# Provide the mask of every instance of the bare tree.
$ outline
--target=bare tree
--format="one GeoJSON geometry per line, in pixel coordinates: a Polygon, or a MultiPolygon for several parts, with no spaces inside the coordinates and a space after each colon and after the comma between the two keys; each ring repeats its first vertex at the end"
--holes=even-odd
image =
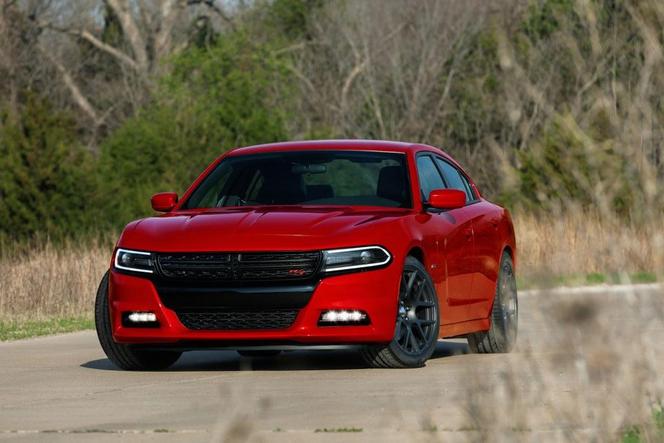
{"type": "Polygon", "coordinates": [[[298,59],[295,66],[298,76],[305,79],[304,86],[310,91],[307,95],[311,109],[325,109],[325,117],[342,136],[388,138],[433,142],[432,137],[449,110],[446,106],[451,86],[458,74],[458,61],[469,47],[468,36],[484,25],[490,9],[480,1],[400,0],[349,1],[344,9],[333,3],[328,5],[314,22],[313,29],[314,40],[298,59]]]}
{"type": "MultiPolygon", "coordinates": [[[[188,29],[195,20],[205,17],[215,23],[217,27],[233,26],[233,19],[221,2],[210,0],[147,0],[138,2],[127,0],[90,0],[83,2],[52,2],[48,0],[30,0],[20,7],[14,0],[3,0],[6,7],[30,22],[36,35],[39,58],[47,61],[55,70],[62,89],[68,91],[69,99],[87,119],[91,136],[90,145],[94,147],[98,135],[115,126],[142,106],[151,95],[155,78],[165,71],[167,58],[188,43],[188,29]],[[119,37],[109,38],[106,31],[111,22],[116,23],[119,37]],[[90,64],[96,60],[95,73],[101,69],[102,74],[90,74],[90,64]],[[98,55],[90,58],[94,50],[98,55]]],[[[7,22],[0,17],[0,31],[7,27],[7,22]]],[[[7,45],[0,45],[0,51],[7,51],[7,45]]]]}

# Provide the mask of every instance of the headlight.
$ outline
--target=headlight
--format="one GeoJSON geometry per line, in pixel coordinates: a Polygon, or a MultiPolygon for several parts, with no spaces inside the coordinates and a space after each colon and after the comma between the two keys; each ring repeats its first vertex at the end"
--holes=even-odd
{"type": "Polygon", "coordinates": [[[117,249],[114,264],[115,268],[117,269],[135,272],[148,273],[153,273],[153,261],[152,254],[147,252],[136,251],[121,249],[117,249]]]}
{"type": "Polygon", "coordinates": [[[329,272],[368,268],[380,266],[387,264],[391,259],[390,253],[385,249],[379,246],[368,246],[362,247],[329,250],[323,251],[323,272],[329,272]]]}

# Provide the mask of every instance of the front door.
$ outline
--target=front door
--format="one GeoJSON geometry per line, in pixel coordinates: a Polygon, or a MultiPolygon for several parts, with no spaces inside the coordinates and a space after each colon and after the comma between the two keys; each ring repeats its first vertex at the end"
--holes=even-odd
{"type": "MultiPolygon", "coordinates": [[[[463,258],[451,257],[447,262],[458,260],[459,265],[464,266],[464,272],[472,272],[472,286],[467,290],[467,286],[459,287],[450,290],[449,299],[452,306],[464,306],[464,317],[469,320],[486,317],[487,294],[485,277],[482,271],[485,260],[480,254],[480,250],[485,247],[486,236],[484,224],[482,219],[483,203],[475,194],[467,178],[457,167],[444,159],[436,156],[435,161],[448,188],[462,190],[466,195],[466,206],[449,212],[472,231],[473,243],[472,250],[462,251],[463,258]]],[[[457,241],[462,242],[463,238],[457,241]]]]}
{"type": "MultiPolygon", "coordinates": [[[[473,318],[469,309],[469,304],[473,303],[473,275],[475,271],[473,267],[475,252],[472,213],[465,207],[444,211],[430,210],[430,219],[426,222],[433,227],[435,242],[441,258],[437,266],[443,266],[436,274],[434,281],[441,305],[441,324],[450,324],[468,320],[473,318]]],[[[445,189],[447,186],[431,155],[420,155],[417,159],[418,178],[423,201],[426,202],[431,192],[436,189],[445,189]]]]}

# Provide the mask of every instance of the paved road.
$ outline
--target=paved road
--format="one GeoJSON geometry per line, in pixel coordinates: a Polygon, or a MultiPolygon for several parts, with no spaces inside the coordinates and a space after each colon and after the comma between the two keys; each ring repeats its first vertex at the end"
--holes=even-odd
{"type": "MultiPolygon", "coordinates": [[[[120,372],[105,358],[92,331],[0,344],[0,440],[39,441],[361,441],[455,440],[485,439],[484,426],[500,425],[500,420],[515,419],[508,413],[496,415],[492,402],[510,401],[505,410],[528,416],[526,422],[513,424],[509,430],[530,440],[533,432],[561,440],[593,431],[593,423],[578,422],[564,413],[565,404],[572,402],[572,411],[583,407],[579,395],[594,399],[597,391],[606,388],[605,382],[597,387],[579,375],[579,351],[568,339],[584,332],[582,325],[601,329],[606,319],[620,319],[622,329],[636,331],[631,339],[664,343],[664,327],[661,320],[662,290],[648,287],[633,291],[553,292],[521,296],[520,346],[510,355],[469,355],[465,340],[442,341],[425,368],[408,370],[373,370],[364,368],[358,356],[350,351],[292,351],[273,359],[246,359],[227,351],[187,353],[170,371],[157,373],[120,372]],[[527,415],[539,408],[539,418],[527,415]],[[544,410],[561,412],[554,416],[544,410]]],[[[664,355],[661,351],[645,354],[638,364],[660,373],[664,368],[664,355]]],[[[594,360],[583,360],[586,374],[593,376],[594,360]]],[[[637,389],[658,389],[650,384],[637,389]]]]}

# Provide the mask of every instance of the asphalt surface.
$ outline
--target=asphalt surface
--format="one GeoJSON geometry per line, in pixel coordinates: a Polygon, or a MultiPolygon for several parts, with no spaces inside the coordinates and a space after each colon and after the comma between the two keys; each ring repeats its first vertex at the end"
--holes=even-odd
{"type": "MultiPolygon", "coordinates": [[[[624,323],[647,329],[648,337],[664,344],[664,328],[651,309],[637,309],[635,306],[661,303],[663,291],[654,285],[636,290],[582,291],[531,293],[520,297],[519,349],[508,355],[469,355],[465,340],[441,341],[425,368],[405,370],[366,369],[358,355],[350,351],[292,351],[270,359],[247,359],[229,351],[187,352],[170,371],[149,373],[119,371],[106,359],[92,331],[11,342],[0,343],[0,440],[46,441],[386,441],[483,439],[478,428],[473,393],[498,383],[508,370],[534,364],[548,365],[552,355],[561,356],[571,352],[567,341],[557,338],[561,329],[577,330],[567,321],[548,322],[550,307],[557,303],[570,313],[589,315],[619,316],[624,323]]],[[[563,401],[568,394],[586,388],[571,366],[556,369],[546,387],[548,398],[563,401]]],[[[554,421],[546,417],[539,421],[532,419],[526,432],[563,436],[554,421]]],[[[527,371],[519,374],[519,393],[538,395],[530,385],[538,375],[527,371]]],[[[664,357],[660,351],[650,364],[664,370],[664,357]]],[[[580,424],[573,432],[592,432],[580,424]]]]}

